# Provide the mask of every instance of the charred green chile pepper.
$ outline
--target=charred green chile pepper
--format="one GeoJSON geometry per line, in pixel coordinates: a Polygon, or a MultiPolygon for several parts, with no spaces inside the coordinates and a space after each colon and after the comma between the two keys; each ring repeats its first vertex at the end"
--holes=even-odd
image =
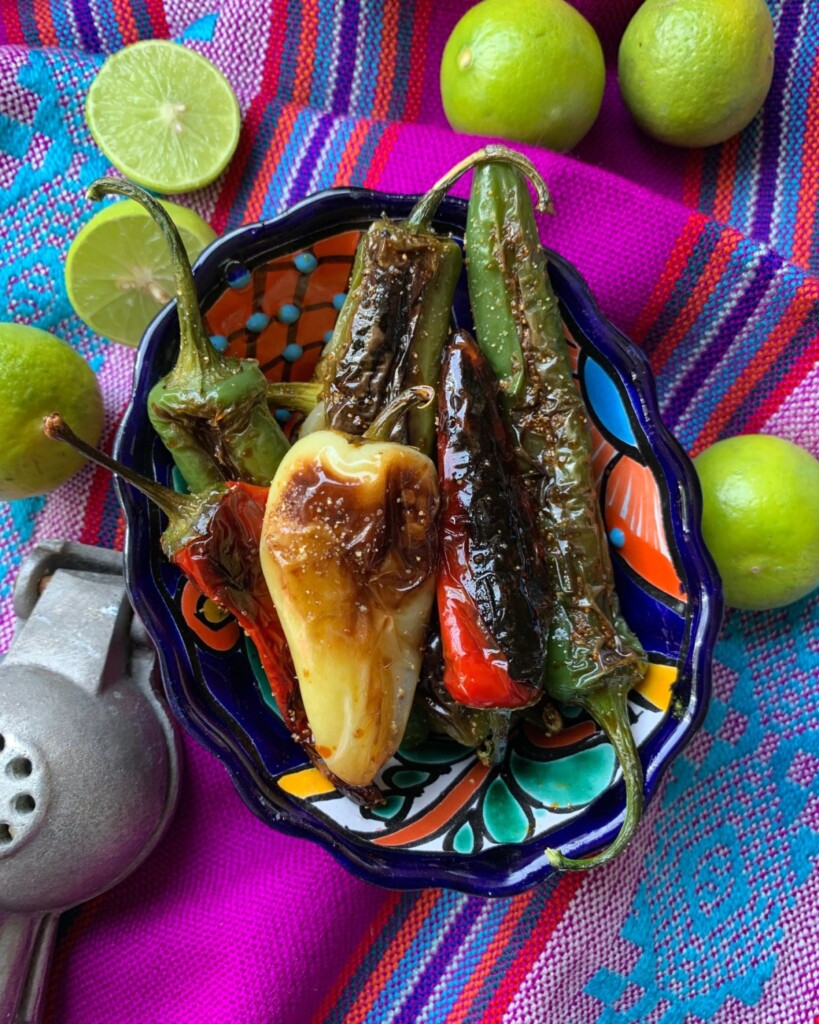
{"type": "MultiPolygon", "coordinates": [[[[332,338],[315,374],[321,384],[327,426],[355,435],[362,434],[383,407],[408,386],[427,385],[437,390],[442,350],[450,329],[452,303],[462,264],[461,249],[453,239],[436,234],[430,224],[443,197],[456,180],[472,168],[490,160],[503,160],[530,172],[533,166],[520,154],[500,146],[488,146],[457,164],[420,199],[404,222],[398,223],[385,219],[374,221],[359,243],[346,297],[332,338]]],[[[435,448],[435,406],[413,409],[395,431],[392,439],[408,442],[431,456],[435,448]]]]}
{"type": "Polygon", "coordinates": [[[111,193],[124,195],[140,203],[158,224],[169,246],[175,278],[180,335],[179,355],[173,369],[154,386],[148,396],[148,416],[192,492],[200,492],[225,479],[268,486],[289,444],[267,405],[267,381],[255,360],[234,358],[218,353],[211,343],[203,321],[190,264],[177,229],[162,206],[146,192],[128,182],[112,178],[100,178],[89,187],[87,197],[96,201],[111,193]]]}
{"type": "Polygon", "coordinates": [[[622,827],[611,845],[590,859],[570,859],[554,849],[546,852],[552,865],[564,869],[584,869],[609,861],[622,850],[635,831],[643,809],[643,773],[628,719],[627,694],[646,673],[646,654],[620,614],[611,563],[592,475],[590,434],[583,404],[571,375],[557,300],[549,281],[545,256],[541,248],[528,189],[523,178],[514,168],[492,165],[477,169],[470,199],[466,243],[470,294],[478,339],[501,383],[527,485],[535,502],[555,588],[544,689],[552,699],[584,708],[600,725],[617,754],[625,780],[626,806],[622,827]]]}

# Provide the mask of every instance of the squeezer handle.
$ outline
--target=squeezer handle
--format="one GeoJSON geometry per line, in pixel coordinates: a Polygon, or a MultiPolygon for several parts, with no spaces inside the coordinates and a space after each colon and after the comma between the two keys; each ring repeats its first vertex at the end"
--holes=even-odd
{"type": "Polygon", "coordinates": [[[43,1012],[47,977],[57,931],[58,915],[47,913],[34,915],[18,914],[0,915],[0,1024],[40,1024],[43,1012]]]}

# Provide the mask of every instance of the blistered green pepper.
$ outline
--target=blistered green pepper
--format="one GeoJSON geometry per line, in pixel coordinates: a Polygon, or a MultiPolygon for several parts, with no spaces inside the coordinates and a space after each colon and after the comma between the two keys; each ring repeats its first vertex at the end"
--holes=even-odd
{"type": "Polygon", "coordinates": [[[140,203],[158,224],[169,246],[175,278],[180,335],[179,355],[173,369],[154,386],[148,396],[148,416],[192,492],[199,492],[225,479],[268,486],[289,444],[267,405],[267,382],[256,360],[224,356],[213,347],[205,327],[188,258],[177,229],[163,207],[146,192],[128,182],[112,178],[100,178],[89,187],[87,197],[96,201],[111,193],[124,195],[140,203]]]}
{"type": "MultiPolygon", "coordinates": [[[[528,172],[534,168],[525,157],[501,146],[489,146],[467,157],[442,177],[417,203],[405,221],[395,222],[383,217],[372,224],[359,243],[344,304],[330,342],[316,370],[323,405],[324,425],[360,436],[384,407],[407,387],[422,385],[438,388],[442,349],[450,330],[452,303],[462,264],[461,249],[453,239],[436,233],[431,225],[440,202],[455,182],[467,171],[490,160],[506,160],[528,172]]],[[[434,452],[436,406],[415,409],[397,427],[392,439],[408,442],[430,455],[434,452]]]]}
{"type": "Polygon", "coordinates": [[[584,708],[601,726],[617,754],[625,779],[626,807],[623,825],[612,844],[593,857],[577,860],[550,849],[546,854],[553,865],[563,869],[584,869],[609,861],[621,851],[633,834],[643,810],[643,771],[628,721],[627,694],[644,676],[647,662],[642,647],[622,617],[614,587],[613,572],[592,473],[591,440],[584,406],[571,375],[558,303],[550,283],[526,181],[516,169],[495,164],[476,170],[470,201],[466,241],[469,286],[478,340],[500,381],[528,488],[534,499],[555,587],[544,689],[551,699],[584,708]]]}

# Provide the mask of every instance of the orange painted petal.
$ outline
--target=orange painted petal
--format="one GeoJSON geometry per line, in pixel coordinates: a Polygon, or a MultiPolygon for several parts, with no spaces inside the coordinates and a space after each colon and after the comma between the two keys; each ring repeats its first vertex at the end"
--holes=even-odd
{"type": "Polygon", "coordinates": [[[419,818],[406,826],[390,834],[379,836],[373,839],[374,843],[381,846],[399,846],[425,838],[435,832],[460,810],[478,791],[489,770],[484,764],[477,762],[457,784],[445,795],[443,799],[419,818]]]}
{"type": "Polygon", "coordinates": [[[658,589],[677,599],[685,599],[679,578],[672,561],[666,538],[658,486],[651,469],[624,455],[611,471],[606,485],[604,515],[607,530],[621,529],[626,541],[618,553],[636,573],[658,589]]]}

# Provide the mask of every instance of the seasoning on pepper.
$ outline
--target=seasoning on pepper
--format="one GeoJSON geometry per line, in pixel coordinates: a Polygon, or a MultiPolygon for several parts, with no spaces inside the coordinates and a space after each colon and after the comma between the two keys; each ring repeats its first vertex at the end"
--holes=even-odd
{"type": "Polygon", "coordinates": [[[225,479],[267,486],[289,444],[267,405],[268,383],[256,360],[234,358],[220,354],[211,343],[202,318],[190,264],[177,229],[162,206],[145,191],[121,179],[101,178],[91,184],[86,196],[95,201],[110,193],[122,194],[140,203],[158,224],[169,246],[176,285],[180,343],[176,365],[152,389],[148,397],[148,416],[192,492],[199,492],[225,479]]]}
{"type": "Polygon", "coordinates": [[[384,800],[375,786],[352,787],[332,775],[316,751],[297,684],[292,659],[260,566],[259,549],[268,488],[239,482],[218,483],[201,494],[180,494],[143,477],[80,440],[57,413],[45,418],[43,430],[49,437],[66,443],[136,487],[164,512],[170,522],[160,538],[164,554],[213,602],[232,615],[255,644],[275,700],[288,729],[313,762],[340,789],[357,802],[371,806],[384,800]]]}
{"type": "Polygon", "coordinates": [[[487,363],[467,331],[457,331],[445,352],[439,399],[438,457],[443,509],[440,533],[441,564],[438,575],[437,598],[445,662],[444,685],[452,698],[469,707],[507,709],[531,706],[540,698],[547,650],[550,590],[532,502],[521,480],[508,431],[497,405],[498,386],[487,363]]]}
{"type": "MultiPolygon", "coordinates": [[[[457,164],[419,200],[405,221],[397,223],[384,218],[374,222],[359,243],[345,300],[332,337],[316,370],[316,379],[322,386],[324,424],[352,435],[361,435],[386,405],[408,386],[427,385],[437,389],[442,349],[450,329],[452,303],[462,264],[461,247],[451,238],[436,234],[430,225],[441,200],[455,181],[469,170],[489,160],[503,160],[532,173],[534,169],[525,156],[501,146],[488,146],[457,164]]],[[[432,456],[435,443],[435,403],[426,408],[415,408],[395,428],[392,440],[407,441],[432,456]]],[[[550,204],[545,188],[540,197],[545,209],[550,204]]]]}
{"type": "Polygon", "coordinates": [[[319,430],[299,440],[285,456],[271,485],[260,548],[262,568],[294,660],[303,702],[316,748],[333,774],[353,787],[367,786],[402,740],[421,667],[424,636],[434,596],[437,543],[438,482],[434,463],[417,449],[384,440],[412,404],[433,399],[431,388],[417,387],[403,392],[358,439],[333,430],[319,430]]]}
{"type": "Polygon", "coordinates": [[[584,708],[600,725],[615,750],[625,779],[626,806],[622,827],[612,844],[589,859],[571,859],[554,850],[546,851],[551,864],[561,869],[586,869],[615,858],[631,838],[641,817],[643,798],[642,767],[629,724],[627,694],[644,676],[647,662],[642,647],[621,616],[592,471],[590,433],[582,400],[572,379],[556,296],[551,288],[526,183],[516,169],[491,164],[476,171],[469,206],[466,242],[469,286],[478,340],[501,384],[527,486],[534,500],[555,590],[544,688],[552,699],[584,708]]]}

